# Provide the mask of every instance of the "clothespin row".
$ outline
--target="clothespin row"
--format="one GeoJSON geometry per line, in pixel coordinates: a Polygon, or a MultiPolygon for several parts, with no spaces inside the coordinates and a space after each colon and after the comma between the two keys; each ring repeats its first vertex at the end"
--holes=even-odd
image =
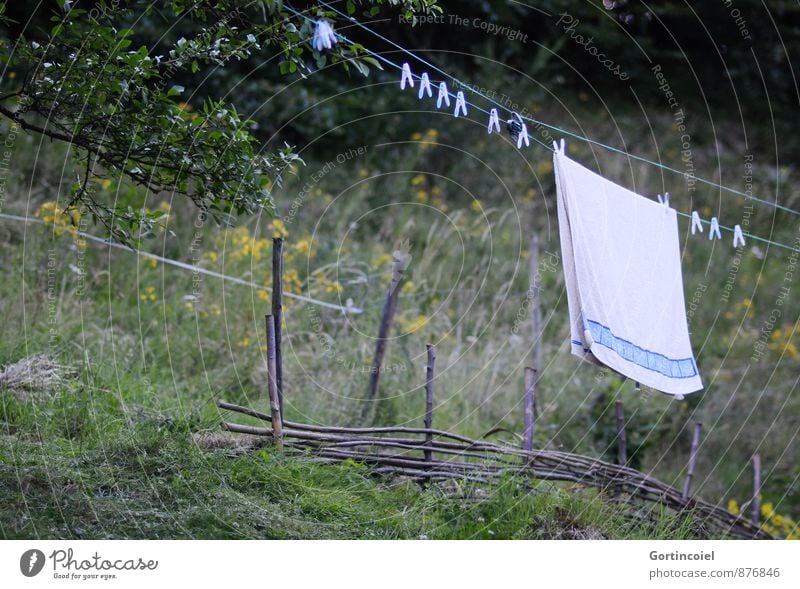
{"type": "MultiPolygon", "coordinates": [[[[716,239],[721,240],[721,235],[718,217],[712,217],[710,223],[709,236],[709,240],[713,240],[716,239]]],[[[745,242],[744,235],[740,225],[736,224],[734,230],[733,247],[745,247],[745,242]]],[[[697,211],[693,211],[691,217],[692,224],[691,229],[692,236],[697,232],[703,233],[702,221],[697,211]]]]}
{"type": "MultiPolygon", "coordinates": [[[[525,122],[518,113],[512,113],[511,118],[507,122],[507,127],[519,149],[530,146],[530,136],[525,122]]],[[[418,78],[419,82],[418,99],[433,98],[433,87],[428,73],[424,71],[418,78]]],[[[438,91],[436,101],[436,108],[451,107],[450,92],[445,81],[441,81],[438,85],[438,91]]],[[[403,63],[400,84],[401,91],[407,87],[414,88],[415,84],[415,77],[408,63],[403,63]]],[[[468,116],[467,103],[463,91],[459,90],[455,96],[454,117],[468,116]]],[[[496,108],[492,108],[489,115],[489,122],[487,128],[489,134],[501,132],[499,113],[496,108]]]]}
{"type": "MultiPolygon", "coordinates": [[[[512,137],[516,142],[518,149],[530,146],[530,137],[525,121],[517,112],[511,112],[511,118],[506,121],[506,126],[512,137]]],[[[420,82],[418,93],[418,98],[433,98],[433,90],[429,74],[425,72],[418,77],[420,82]]],[[[445,81],[441,81],[438,86],[438,92],[436,102],[436,109],[451,106],[450,92],[445,81]]],[[[501,133],[499,112],[496,108],[492,108],[489,113],[489,121],[487,127],[488,134],[501,133]]],[[[467,116],[467,105],[463,90],[456,93],[455,100],[454,117],[467,116]]],[[[403,63],[400,86],[403,91],[407,85],[413,89],[415,84],[414,76],[408,63],[403,63]]],[[[709,240],[721,239],[720,225],[717,218],[713,217],[710,222],[709,240]]],[[[693,211],[691,217],[692,222],[691,231],[693,235],[698,231],[703,232],[703,223],[697,211],[693,211]]],[[[744,235],[740,226],[736,225],[734,229],[734,236],[733,243],[734,247],[745,247],[744,235]]],[[[665,212],[670,210],[670,195],[667,191],[663,196],[658,193],[658,202],[663,205],[665,212]]],[[[553,142],[555,152],[563,155],[565,151],[565,143],[562,137],[560,144],[556,141],[553,142]]],[[[327,33],[322,26],[323,33],[327,33]]]]}

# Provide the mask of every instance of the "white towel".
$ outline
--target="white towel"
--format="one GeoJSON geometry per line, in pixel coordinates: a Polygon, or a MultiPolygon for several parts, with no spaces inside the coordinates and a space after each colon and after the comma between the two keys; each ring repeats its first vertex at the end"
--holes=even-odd
{"type": "Polygon", "coordinates": [[[629,378],[670,395],[680,396],[702,389],[702,384],[691,347],[686,320],[676,211],[615,184],[582,166],[556,150],[554,157],[561,245],[570,316],[572,351],[574,355],[603,364],[629,378]]]}

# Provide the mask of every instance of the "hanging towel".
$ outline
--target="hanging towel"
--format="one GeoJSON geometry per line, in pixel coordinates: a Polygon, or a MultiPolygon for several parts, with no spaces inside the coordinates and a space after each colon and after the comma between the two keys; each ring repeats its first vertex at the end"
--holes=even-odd
{"type": "Polygon", "coordinates": [[[560,237],[571,327],[571,350],[574,355],[604,365],[638,382],[670,395],[680,396],[702,389],[702,383],[691,347],[686,320],[676,211],[615,184],[575,162],[557,149],[554,156],[560,237]]]}

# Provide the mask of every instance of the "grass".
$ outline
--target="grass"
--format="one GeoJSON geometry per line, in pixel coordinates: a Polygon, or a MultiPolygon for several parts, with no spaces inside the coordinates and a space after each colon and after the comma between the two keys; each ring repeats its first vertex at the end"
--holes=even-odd
{"type": "MultiPolygon", "coordinates": [[[[608,458],[614,453],[614,400],[625,399],[629,448],[635,466],[673,484],[682,481],[693,423],[705,424],[694,489],[700,496],[723,505],[750,494],[748,459],[758,450],[764,465],[764,501],[787,516],[800,517],[797,372],[800,359],[796,345],[800,299],[788,297],[758,359],[752,354],[778,297],[791,258],[787,252],[750,245],[734,268],[733,248],[686,235],[683,268],[687,302],[698,299],[689,324],[707,390],[680,403],[651,391],[635,396],[630,383],[569,357],[566,300],[560,266],[551,163],[542,150],[522,154],[484,134],[482,124],[441,125],[441,115],[433,114],[391,119],[398,144],[370,145],[365,155],[338,164],[334,151],[302,154],[306,162],[276,195],[285,223],[259,218],[244,220],[241,228],[196,227],[196,210],[165,195],[151,196],[145,204],[170,210],[168,230],[147,245],[151,251],[265,285],[270,284],[269,245],[273,233],[286,236],[287,290],[329,301],[352,301],[366,312],[355,317],[287,300],[284,329],[287,417],[292,420],[328,424],[349,423],[360,411],[393,249],[407,240],[413,257],[386,361],[376,419],[378,423],[422,425],[425,342],[438,345],[435,426],[477,437],[494,428],[521,431],[522,368],[530,363],[531,339],[523,307],[528,286],[527,242],[533,230],[540,235],[545,366],[540,381],[541,414],[536,432],[536,445],[608,458]],[[337,162],[319,181],[311,180],[331,161],[337,162]],[[306,193],[294,211],[291,199],[306,193]]],[[[217,397],[265,409],[263,318],[269,300],[257,291],[77,240],[65,225],[26,226],[0,222],[0,366],[7,368],[38,353],[69,370],[52,390],[23,392],[0,382],[0,535],[7,537],[442,538],[691,537],[691,526],[658,512],[647,525],[601,495],[563,485],[541,484],[530,489],[513,478],[490,490],[468,486],[420,488],[408,482],[377,480],[359,465],[321,466],[304,459],[280,460],[269,451],[219,437],[217,397]]],[[[35,137],[18,138],[6,211],[32,215],[44,202],[55,201],[61,176],[57,156],[37,159],[35,137]]],[[[574,158],[595,163],[608,177],[652,195],[671,188],[676,206],[687,207],[678,177],[663,180],[653,169],[573,143],[574,158]]],[[[733,138],[719,136],[720,145],[692,146],[697,170],[714,170],[720,157],[724,184],[737,185],[743,147],[733,138]]],[[[745,202],[699,187],[690,206],[733,226],[745,202]]],[[[754,193],[769,194],[777,181],[789,207],[800,201],[795,171],[754,167],[754,193]]],[[[791,243],[797,236],[793,221],[760,206],[750,221],[753,232],[791,243]]],[[[656,159],[652,139],[634,116],[614,120],[632,152],[656,159]]],[[[604,116],[570,105],[588,135],[609,143],[619,143],[604,116]]],[[[653,134],[664,138],[660,157],[680,162],[670,118],[652,117],[653,134]]],[[[564,113],[542,112],[544,120],[560,120],[564,113]]],[[[355,121],[346,133],[365,137],[355,121]]],[[[109,197],[129,187],[110,184],[109,197]]]]}
{"type": "Polygon", "coordinates": [[[170,420],[145,414],[127,414],[121,402],[96,385],[60,391],[49,401],[17,400],[5,393],[0,417],[6,429],[0,440],[0,534],[5,538],[331,538],[392,539],[415,538],[603,538],[692,537],[691,529],[669,515],[657,515],[653,525],[630,518],[624,507],[608,503],[594,492],[546,483],[529,485],[510,477],[492,489],[463,484],[422,487],[406,479],[385,480],[371,476],[368,467],[351,462],[324,466],[304,457],[286,458],[275,455],[271,448],[221,434],[210,424],[203,434],[202,421],[170,420]]]}

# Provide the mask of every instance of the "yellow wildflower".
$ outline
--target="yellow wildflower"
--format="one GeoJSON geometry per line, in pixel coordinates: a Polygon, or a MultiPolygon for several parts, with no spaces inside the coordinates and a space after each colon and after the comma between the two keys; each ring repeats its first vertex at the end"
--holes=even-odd
{"type": "Polygon", "coordinates": [[[325,289],[325,293],[332,293],[341,294],[344,290],[343,286],[337,281],[333,281],[326,284],[325,289]]]}
{"type": "MultiPolygon", "coordinates": [[[[548,175],[553,171],[552,162],[548,159],[543,159],[536,167],[536,171],[537,175],[542,176],[548,175]]],[[[574,145],[574,142],[569,145],[574,145]]]]}
{"type": "Polygon", "coordinates": [[[304,255],[311,257],[313,257],[312,249],[313,245],[313,241],[308,239],[302,239],[294,246],[296,251],[304,255]]]}
{"type": "Polygon", "coordinates": [[[157,299],[155,288],[151,286],[145,288],[144,292],[140,293],[140,299],[143,301],[155,302],[157,299]]]}
{"type": "Polygon", "coordinates": [[[284,271],[283,283],[284,291],[291,293],[298,294],[302,292],[302,284],[297,270],[293,269],[288,269],[284,271]]]}
{"type": "Polygon", "coordinates": [[[419,316],[405,325],[405,330],[410,333],[415,333],[426,325],[428,320],[425,316],[419,316]]]}
{"type": "Polygon", "coordinates": [[[288,231],[284,223],[279,219],[273,219],[269,226],[273,233],[275,237],[284,238],[288,236],[288,231]]]}

